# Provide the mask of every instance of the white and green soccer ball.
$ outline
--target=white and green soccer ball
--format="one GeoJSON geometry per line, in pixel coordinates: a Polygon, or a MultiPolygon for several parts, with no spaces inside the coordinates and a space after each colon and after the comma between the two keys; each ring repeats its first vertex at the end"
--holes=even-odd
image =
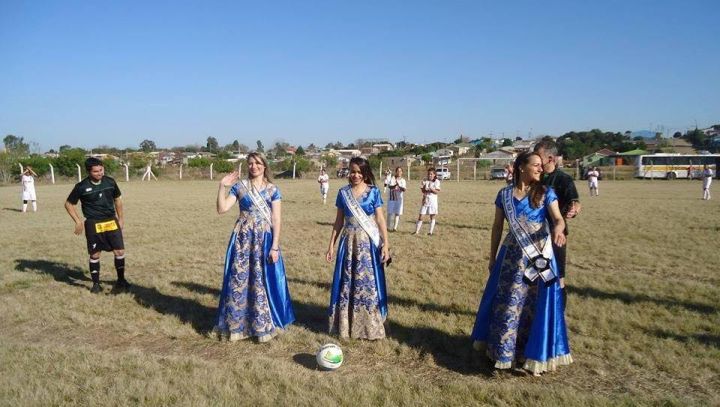
{"type": "Polygon", "coordinates": [[[332,343],[328,343],[320,347],[316,355],[316,360],[320,368],[324,370],[335,370],[341,366],[344,360],[343,355],[341,348],[337,345],[332,343]]]}

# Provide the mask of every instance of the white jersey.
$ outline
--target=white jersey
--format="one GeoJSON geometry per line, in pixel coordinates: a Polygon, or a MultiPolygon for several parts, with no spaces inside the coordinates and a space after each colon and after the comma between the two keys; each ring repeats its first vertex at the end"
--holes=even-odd
{"type": "Polygon", "coordinates": [[[329,175],[325,174],[324,175],[320,175],[317,180],[320,184],[320,189],[323,194],[327,193],[327,192],[329,188],[329,175]]]}
{"type": "Polygon", "coordinates": [[[387,210],[388,214],[403,215],[404,198],[404,194],[403,190],[407,188],[406,180],[403,178],[397,178],[393,176],[388,184],[389,190],[389,197],[387,206],[387,210]],[[396,187],[403,188],[401,189],[396,189],[396,187]]]}
{"type": "Polygon", "coordinates": [[[702,174],[703,176],[703,189],[709,189],[710,186],[712,182],[712,178],[714,175],[712,169],[707,168],[709,169],[704,170],[702,174]]]}
{"type": "Polygon", "coordinates": [[[598,184],[599,171],[589,171],[587,174],[587,178],[590,185],[593,186],[597,186],[598,184]]]}
{"type": "MultiPolygon", "coordinates": [[[[421,210],[421,214],[438,214],[438,198],[436,193],[425,192],[423,196],[423,200],[421,210]]],[[[436,179],[433,181],[427,180],[423,180],[422,185],[425,189],[431,188],[436,190],[440,190],[440,179],[436,179]]]]}
{"type": "Polygon", "coordinates": [[[21,179],[22,187],[22,200],[36,200],[36,195],[34,181],[34,177],[31,175],[22,175],[21,179]]]}

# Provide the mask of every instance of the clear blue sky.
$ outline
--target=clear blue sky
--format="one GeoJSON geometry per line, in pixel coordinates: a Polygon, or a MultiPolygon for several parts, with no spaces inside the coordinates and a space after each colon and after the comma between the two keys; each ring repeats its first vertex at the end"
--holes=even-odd
{"type": "Polygon", "coordinates": [[[43,150],[67,144],[89,148],[101,145],[136,147],[144,138],[164,147],[203,143],[211,135],[224,145],[236,139],[252,148],[258,138],[267,145],[279,140],[302,145],[371,138],[424,142],[453,140],[460,132],[471,137],[553,134],[596,128],[615,132],[659,127],[684,130],[689,126],[720,124],[720,1],[646,1],[642,0],[558,1],[272,1],[50,1],[0,0],[0,135],[13,134],[38,143],[43,150]]]}

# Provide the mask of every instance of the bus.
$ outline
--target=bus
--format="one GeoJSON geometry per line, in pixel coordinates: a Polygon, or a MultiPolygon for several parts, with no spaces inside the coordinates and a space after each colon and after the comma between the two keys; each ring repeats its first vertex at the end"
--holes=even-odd
{"type": "Polygon", "coordinates": [[[635,178],[662,178],[670,180],[681,178],[701,178],[703,167],[706,164],[717,174],[716,168],[720,168],[720,154],[700,154],[692,155],[680,154],[658,153],[660,154],[642,155],[638,157],[635,178]]]}

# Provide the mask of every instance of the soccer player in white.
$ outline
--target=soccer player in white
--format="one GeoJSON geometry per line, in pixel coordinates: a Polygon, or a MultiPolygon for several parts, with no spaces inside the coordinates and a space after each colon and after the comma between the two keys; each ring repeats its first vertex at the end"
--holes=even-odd
{"type": "Polygon", "coordinates": [[[36,194],[34,182],[34,177],[37,177],[37,175],[30,166],[27,166],[21,176],[22,192],[22,212],[24,213],[27,211],[28,201],[31,201],[33,210],[35,212],[37,211],[36,194]]]}
{"type": "Polygon", "coordinates": [[[590,196],[599,196],[598,188],[598,184],[599,172],[597,167],[593,167],[592,169],[587,172],[587,176],[590,192],[590,196]]]}
{"type": "Polygon", "coordinates": [[[320,174],[317,180],[317,181],[320,185],[320,191],[324,205],[326,204],[326,200],[329,189],[329,177],[326,172],[324,168],[320,170],[320,174]]]}
{"type": "Polygon", "coordinates": [[[438,199],[437,195],[440,191],[440,180],[437,179],[437,175],[434,169],[430,168],[427,173],[427,178],[423,180],[421,187],[421,191],[423,195],[423,199],[420,211],[416,225],[415,235],[419,234],[422,226],[422,219],[423,215],[429,215],[430,219],[430,229],[428,235],[433,235],[436,221],[435,219],[438,212],[438,199]]]}
{"type": "Polygon", "coordinates": [[[385,171],[384,185],[383,192],[384,194],[387,190],[389,186],[390,182],[392,178],[392,174],[390,170],[389,169],[385,171]]]}
{"type": "Polygon", "coordinates": [[[394,176],[390,180],[388,185],[389,191],[389,198],[387,206],[387,226],[388,230],[397,231],[400,217],[403,213],[404,199],[404,193],[407,187],[406,181],[403,177],[403,171],[401,167],[396,167],[394,176]]]}
{"type": "Polygon", "coordinates": [[[702,177],[703,181],[703,200],[710,200],[711,198],[710,192],[710,188],[714,174],[712,168],[711,170],[706,163],[703,167],[702,177]]]}

